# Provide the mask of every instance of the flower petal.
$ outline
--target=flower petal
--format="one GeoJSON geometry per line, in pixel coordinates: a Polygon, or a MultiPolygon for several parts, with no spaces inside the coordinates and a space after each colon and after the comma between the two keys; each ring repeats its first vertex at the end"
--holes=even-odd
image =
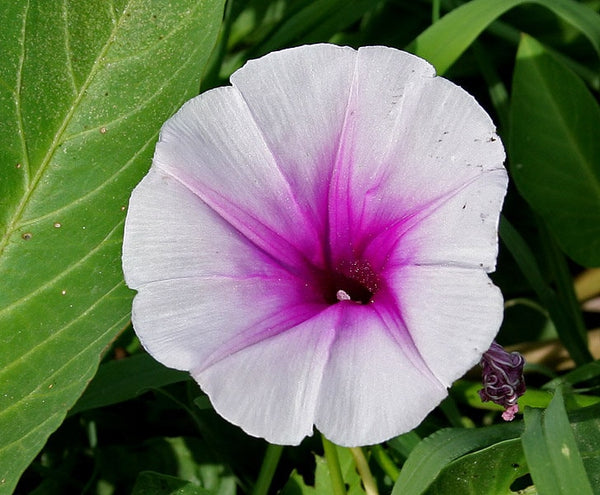
{"type": "Polygon", "coordinates": [[[323,248],[316,240],[319,236],[312,221],[305,218],[298,204],[295,191],[281,171],[276,157],[272,154],[239,91],[230,86],[209,91],[189,101],[163,126],[154,159],[153,165],[176,178],[242,234],[264,251],[288,266],[297,266],[307,262],[322,263],[323,248]]]}
{"type": "Polygon", "coordinates": [[[378,443],[416,427],[424,418],[447,394],[446,388],[433,376],[416,351],[405,329],[398,329],[396,318],[389,314],[384,305],[376,311],[377,302],[369,306],[362,306],[348,302],[339,304],[335,307],[340,313],[336,338],[330,349],[329,361],[324,371],[315,424],[324,435],[335,443],[346,446],[354,446],[378,443]]]}
{"type": "Polygon", "coordinates": [[[424,217],[419,219],[415,226],[403,235],[399,242],[405,255],[409,255],[413,264],[450,265],[456,266],[479,267],[490,273],[495,270],[498,246],[498,233],[499,214],[507,187],[507,176],[503,170],[495,170],[482,175],[434,208],[432,212],[425,211],[424,217]]]}
{"type": "Polygon", "coordinates": [[[310,318],[317,312],[317,306],[297,302],[303,300],[302,287],[287,280],[256,277],[247,279],[209,278],[184,278],[145,284],[134,299],[132,314],[132,322],[141,341],[147,351],[166,366],[184,370],[198,369],[208,366],[229,354],[269,339],[310,318]]]}
{"type": "Polygon", "coordinates": [[[233,277],[281,275],[281,271],[269,256],[255,246],[174,177],[153,167],[132,194],[125,227],[123,249],[123,269],[128,286],[135,289],[150,282],[180,278],[228,276],[233,277]]]}
{"type": "Polygon", "coordinates": [[[328,348],[335,335],[335,328],[338,317],[335,311],[326,311],[290,330],[263,341],[259,345],[249,346],[227,356],[206,368],[192,369],[191,373],[208,395],[216,411],[231,422],[238,425],[251,435],[262,437],[274,444],[298,445],[306,435],[312,435],[315,411],[328,354],[328,348]]]}
{"type": "Polygon", "coordinates": [[[457,190],[404,218],[380,233],[371,241],[365,251],[370,259],[379,259],[377,266],[428,265],[455,266],[482,269],[491,273],[495,268],[498,246],[498,229],[499,215],[507,185],[507,176],[503,170],[495,170],[475,177],[471,182],[457,190]]]}
{"type": "MultiPolygon", "coordinates": [[[[434,70],[427,62],[407,53],[383,47],[359,48],[354,80],[334,175],[334,193],[330,198],[330,205],[348,205],[344,208],[329,208],[333,213],[330,241],[334,252],[346,252],[350,244],[355,252],[363,250],[366,239],[395,225],[398,221],[428,208],[461,190],[482,174],[492,172],[506,176],[503,166],[504,153],[491,119],[472,97],[459,87],[440,77],[434,77],[434,70]]],[[[480,193],[490,194],[494,207],[504,193],[495,189],[480,193]]]]}
{"type": "Polygon", "coordinates": [[[331,45],[311,45],[271,53],[257,60],[252,60],[232,75],[231,82],[242,94],[258,126],[265,131],[264,139],[278,162],[278,166],[295,193],[299,207],[318,227],[320,234],[325,237],[327,225],[327,201],[331,173],[338,150],[338,146],[348,103],[349,92],[354,71],[357,52],[350,48],[331,45]]]}
{"type": "Polygon", "coordinates": [[[440,382],[448,387],[471,367],[478,363],[482,355],[489,347],[495,336],[502,321],[503,313],[503,299],[500,291],[482,270],[437,266],[407,266],[390,272],[387,282],[396,297],[401,314],[421,357],[440,382]]]}
{"type": "Polygon", "coordinates": [[[128,285],[138,290],[133,306],[133,324],[145,348],[162,363],[175,368],[188,370],[238,346],[246,345],[312,316],[321,306],[312,302],[316,296],[305,285],[234,229],[194,194],[170,175],[153,168],[133,193],[127,218],[123,248],[123,267],[128,285]]]}

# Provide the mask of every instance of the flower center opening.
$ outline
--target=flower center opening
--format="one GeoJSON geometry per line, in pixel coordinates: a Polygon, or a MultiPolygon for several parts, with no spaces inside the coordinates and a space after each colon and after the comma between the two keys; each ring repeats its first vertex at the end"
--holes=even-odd
{"type": "Polygon", "coordinates": [[[379,279],[369,263],[360,261],[340,263],[336,268],[325,274],[325,280],[322,287],[324,291],[325,300],[329,304],[334,304],[341,301],[351,301],[361,304],[367,304],[372,302],[373,298],[379,287],[379,279]]]}

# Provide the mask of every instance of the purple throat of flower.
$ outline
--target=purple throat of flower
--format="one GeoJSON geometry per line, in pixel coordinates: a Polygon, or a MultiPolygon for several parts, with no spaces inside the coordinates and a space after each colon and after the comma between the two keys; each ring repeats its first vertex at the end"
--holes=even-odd
{"type": "Polygon", "coordinates": [[[326,303],[331,304],[344,301],[350,301],[360,304],[368,304],[373,302],[375,295],[380,287],[380,279],[369,262],[359,260],[347,263],[340,263],[335,268],[324,271],[320,274],[318,284],[319,289],[323,295],[326,303]]]}
{"type": "Polygon", "coordinates": [[[505,408],[502,416],[505,421],[512,421],[519,409],[517,400],[526,392],[526,386],[523,374],[523,369],[525,362],[524,356],[517,352],[508,352],[501,346],[494,341],[487,352],[483,354],[480,364],[482,368],[482,381],[483,387],[479,392],[480,397],[483,402],[491,401],[505,408]]]}

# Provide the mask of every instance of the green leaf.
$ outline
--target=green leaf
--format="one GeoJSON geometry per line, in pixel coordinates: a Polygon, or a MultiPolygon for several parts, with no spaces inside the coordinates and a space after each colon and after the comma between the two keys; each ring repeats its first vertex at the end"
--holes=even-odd
{"type": "Polygon", "coordinates": [[[574,411],[569,416],[572,422],[571,425],[584,466],[594,493],[600,493],[600,405],[596,405],[574,411]]]}
{"type": "Polygon", "coordinates": [[[519,47],[513,81],[509,154],[512,174],[519,190],[532,207],[544,219],[564,251],[577,262],[586,266],[600,266],[600,107],[579,78],[551,55],[533,38],[524,35],[519,47]]]}
{"type": "Polygon", "coordinates": [[[589,40],[600,55],[600,17],[595,11],[584,5],[571,0],[473,0],[453,10],[418,36],[406,49],[431,62],[439,74],[445,73],[448,69],[486,28],[504,13],[517,6],[524,4],[538,4],[547,8],[582,32],[589,40]]]}
{"type": "Polygon", "coordinates": [[[523,447],[533,480],[539,492],[543,493],[564,494],[592,495],[593,493],[565,408],[561,390],[558,388],[552,401],[546,410],[527,408],[524,415],[525,423],[525,430],[522,435],[522,441],[523,447]]]}
{"type": "Polygon", "coordinates": [[[453,462],[445,468],[426,493],[430,495],[445,495],[450,494],[473,495],[505,495],[511,493],[510,486],[519,477],[524,475],[528,472],[520,438],[500,442],[481,450],[464,456],[453,462]]]}
{"type": "Polygon", "coordinates": [[[423,440],[411,453],[403,467],[391,495],[420,495],[428,488],[446,466],[467,453],[487,447],[495,443],[518,437],[522,429],[522,424],[517,422],[476,429],[464,429],[460,428],[440,430],[423,440]]]}
{"type": "Polygon", "coordinates": [[[412,430],[408,432],[403,434],[402,434],[387,441],[388,446],[394,450],[403,457],[407,458],[415,447],[421,442],[421,438],[416,431],[412,430]]]}
{"type": "Polygon", "coordinates": [[[570,313],[565,300],[558,297],[554,289],[550,287],[544,278],[536,258],[532,251],[517,230],[502,216],[499,228],[499,233],[502,240],[519,266],[529,283],[548,312],[563,343],[577,364],[589,363],[593,358],[588,348],[586,330],[580,317],[576,318],[575,314],[570,313]]]}
{"type": "Polygon", "coordinates": [[[0,130],[2,137],[0,148],[0,280],[0,467],[0,492],[10,493],[22,472],[65,416],[96,371],[101,353],[128,322],[132,294],[123,283],[120,265],[121,233],[129,194],[149,166],[159,127],[185,100],[197,92],[201,72],[216,37],[224,0],[157,0],[149,3],[143,0],[36,2],[14,0],[4,2],[0,14],[0,130]]]}
{"type": "MultiPolygon", "coordinates": [[[[580,366],[569,372],[545,384],[545,388],[554,388],[562,384],[568,384],[572,386],[582,382],[593,380],[597,381],[600,377],[600,361],[594,361],[581,366],[580,366]]],[[[600,398],[598,398],[599,402],[600,398]]]]}
{"type": "Polygon", "coordinates": [[[133,489],[132,495],[212,495],[210,492],[187,481],[175,477],[148,471],[139,474],[133,489]]]}
{"type": "Polygon", "coordinates": [[[90,409],[111,405],[131,399],[152,388],[156,388],[191,379],[189,373],[167,368],[147,354],[144,353],[118,360],[113,360],[101,365],[93,380],[73,408],[69,411],[70,415],[90,409]]]}

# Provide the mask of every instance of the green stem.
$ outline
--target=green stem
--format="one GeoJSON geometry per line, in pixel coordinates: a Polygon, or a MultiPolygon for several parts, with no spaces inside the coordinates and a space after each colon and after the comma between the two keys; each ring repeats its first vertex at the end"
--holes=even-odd
{"type": "Polygon", "coordinates": [[[252,492],[252,495],[267,495],[273,477],[284,448],[282,445],[268,444],[260,471],[257,481],[252,492]]]}
{"type": "Polygon", "coordinates": [[[432,24],[433,24],[439,20],[440,16],[440,10],[441,6],[440,4],[440,0],[432,0],[432,24]]]}
{"type": "Polygon", "coordinates": [[[368,462],[361,447],[352,447],[350,450],[359,474],[362,480],[366,495],[379,495],[375,480],[370,470],[368,462]]]}
{"type": "Polygon", "coordinates": [[[394,482],[396,481],[400,473],[400,471],[392,459],[387,453],[385,449],[380,445],[376,445],[371,448],[371,452],[374,459],[387,476],[394,482]]]}
{"type": "Polygon", "coordinates": [[[336,446],[322,435],[321,434],[325,457],[329,470],[332,487],[332,495],[346,495],[346,487],[342,475],[337,452],[336,446]]]}

